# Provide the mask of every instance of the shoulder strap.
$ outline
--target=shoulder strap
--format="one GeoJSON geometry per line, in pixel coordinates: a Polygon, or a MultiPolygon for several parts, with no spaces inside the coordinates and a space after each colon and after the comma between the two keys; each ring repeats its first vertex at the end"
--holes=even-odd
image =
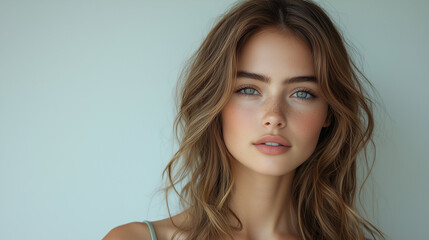
{"type": "Polygon", "coordinates": [[[150,230],[150,232],[152,240],[157,240],[156,233],[155,235],[155,230],[153,226],[150,221],[144,220],[146,221],[142,221],[147,224],[150,230]]]}

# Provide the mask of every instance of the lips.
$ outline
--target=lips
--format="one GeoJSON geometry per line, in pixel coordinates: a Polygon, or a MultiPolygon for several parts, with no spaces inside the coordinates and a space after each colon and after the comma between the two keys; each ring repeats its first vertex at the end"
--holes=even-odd
{"type": "Polygon", "coordinates": [[[280,136],[279,136],[268,135],[261,138],[256,142],[255,141],[254,145],[260,145],[268,142],[281,144],[283,146],[290,147],[290,143],[284,138],[280,136]]]}
{"type": "Polygon", "coordinates": [[[253,144],[261,153],[268,155],[279,155],[284,153],[288,151],[291,147],[289,142],[284,138],[280,136],[276,136],[270,135],[263,137],[253,144]],[[280,146],[274,146],[266,145],[263,143],[269,143],[267,142],[280,144],[280,146]]]}

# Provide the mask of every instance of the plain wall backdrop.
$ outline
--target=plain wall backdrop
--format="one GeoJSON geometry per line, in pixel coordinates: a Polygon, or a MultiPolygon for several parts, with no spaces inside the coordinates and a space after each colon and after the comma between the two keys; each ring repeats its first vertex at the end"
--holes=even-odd
{"type": "MultiPolygon", "coordinates": [[[[175,112],[173,98],[176,82],[182,68],[221,14],[236,1],[228,0],[104,1],[91,0],[59,1],[0,0],[0,239],[66,239],[101,239],[112,227],[133,221],[157,220],[168,216],[162,194],[156,191],[160,187],[162,170],[174,152],[172,141],[172,125],[175,112]]],[[[428,158],[429,124],[429,67],[428,63],[429,49],[429,1],[369,0],[319,0],[358,52],[356,59],[378,91],[375,140],[377,147],[377,158],[372,177],[368,183],[368,217],[387,234],[388,239],[427,239],[429,208],[429,163],[428,158]]]]}

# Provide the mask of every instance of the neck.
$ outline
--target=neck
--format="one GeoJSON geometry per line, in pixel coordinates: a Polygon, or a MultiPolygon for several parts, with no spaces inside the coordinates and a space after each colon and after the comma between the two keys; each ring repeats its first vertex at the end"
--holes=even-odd
{"type": "Polygon", "coordinates": [[[262,175],[253,171],[238,163],[237,163],[234,170],[236,178],[231,196],[230,208],[237,216],[240,220],[243,228],[240,233],[244,238],[259,239],[267,239],[267,236],[297,236],[296,225],[296,218],[291,206],[291,187],[294,171],[281,176],[272,176],[262,175]]]}

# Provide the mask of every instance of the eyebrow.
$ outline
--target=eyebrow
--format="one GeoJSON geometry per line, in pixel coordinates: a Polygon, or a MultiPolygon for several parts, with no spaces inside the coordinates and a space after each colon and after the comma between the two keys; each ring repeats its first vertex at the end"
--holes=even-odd
{"type": "MultiPolygon", "coordinates": [[[[238,71],[237,74],[237,78],[243,77],[241,78],[247,78],[260,81],[267,83],[270,83],[271,79],[269,77],[262,74],[253,73],[244,71],[238,71]]],[[[317,82],[315,77],[313,76],[296,76],[298,77],[293,77],[289,79],[287,79],[282,83],[292,83],[311,82],[317,82]]]]}

